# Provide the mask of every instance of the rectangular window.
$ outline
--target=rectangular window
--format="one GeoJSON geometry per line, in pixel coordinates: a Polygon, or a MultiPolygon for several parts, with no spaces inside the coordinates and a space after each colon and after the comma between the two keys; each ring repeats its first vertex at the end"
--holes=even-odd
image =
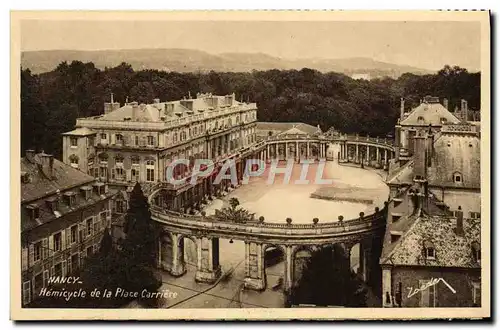
{"type": "Polygon", "coordinates": [[[139,170],[137,169],[131,169],[131,178],[133,182],[139,181],[139,170]]]}
{"type": "Polygon", "coordinates": [[[123,144],[123,135],[119,134],[116,134],[115,136],[116,140],[116,144],[123,144]]]}
{"type": "Polygon", "coordinates": [[[41,241],[34,243],[34,260],[35,262],[41,260],[42,256],[42,241],[41,241]]]}
{"type": "Polygon", "coordinates": [[[470,218],[473,219],[480,219],[480,212],[469,212],[470,218]]]}
{"type": "Polygon", "coordinates": [[[93,220],[94,219],[90,218],[86,220],[86,232],[87,236],[88,236],[92,235],[93,221],[93,220]]]}
{"type": "Polygon", "coordinates": [[[119,213],[124,213],[124,201],[120,200],[117,200],[116,203],[116,212],[119,213]]]}
{"type": "Polygon", "coordinates": [[[139,146],[139,136],[135,136],[135,145],[138,146],[139,146]]]}
{"type": "Polygon", "coordinates": [[[71,241],[70,239],[71,244],[73,244],[77,242],[78,232],[78,225],[73,225],[71,228],[71,241]]]}
{"type": "Polygon", "coordinates": [[[53,276],[63,276],[62,265],[62,263],[57,263],[54,267],[54,272],[53,276]]]}
{"type": "Polygon", "coordinates": [[[70,137],[70,143],[71,147],[77,147],[78,145],[78,138],[76,137],[70,137]]]}
{"type": "Polygon", "coordinates": [[[107,137],[106,133],[101,133],[100,138],[101,136],[101,140],[106,140],[107,138],[107,137]]]}
{"type": "Polygon", "coordinates": [[[53,235],[54,247],[54,251],[61,251],[62,247],[62,237],[61,232],[60,232],[53,235]]]}
{"type": "Polygon", "coordinates": [[[150,182],[154,182],[155,178],[154,177],[154,169],[152,169],[148,168],[146,171],[147,176],[146,177],[146,181],[150,182]]]}
{"type": "Polygon", "coordinates": [[[43,288],[43,284],[44,286],[43,276],[42,272],[41,272],[36,275],[35,274],[34,283],[34,292],[36,292],[43,288]]]}
{"type": "Polygon", "coordinates": [[[147,142],[148,146],[154,146],[154,137],[152,136],[147,136],[147,142]]]}
{"type": "Polygon", "coordinates": [[[73,272],[77,269],[79,268],[79,257],[78,253],[71,256],[71,268],[73,272]]]}

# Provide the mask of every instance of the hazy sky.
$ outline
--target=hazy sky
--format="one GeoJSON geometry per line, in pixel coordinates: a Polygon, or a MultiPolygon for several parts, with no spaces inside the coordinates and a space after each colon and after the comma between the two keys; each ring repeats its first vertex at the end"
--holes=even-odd
{"type": "Polygon", "coordinates": [[[382,61],[434,70],[442,68],[445,64],[458,65],[471,70],[480,70],[480,24],[475,22],[343,22],[328,21],[318,22],[221,21],[64,21],[33,20],[21,22],[21,50],[75,49],[82,50],[156,48],[183,48],[203,50],[210,53],[237,52],[263,53],[286,58],[328,58],[367,57],[382,61]]]}

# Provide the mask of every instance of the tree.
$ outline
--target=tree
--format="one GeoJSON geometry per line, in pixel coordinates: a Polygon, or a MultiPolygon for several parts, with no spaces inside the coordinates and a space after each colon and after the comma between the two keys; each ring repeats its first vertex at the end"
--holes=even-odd
{"type": "Polygon", "coordinates": [[[157,239],[157,232],[155,224],[151,219],[151,215],[148,202],[142,191],[140,184],[136,183],[130,195],[129,204],[129,208],[125,217],[125,231],[126,237],[121,248],[127,256],[132,264],[143,267],[153,266],[155,259],[155,251],[157,239]]]}
{"type": "Polygon", "coordinates": [[[351,270],[345,253],[341,246],[335,245],[336,246],[323,248],[314,252],[308,261],[297,286],[292,289],[289,299],[292,304],[312,304],[320,306],[335,306],[358,307],[366,306],[366,291],[361,282],[351,270]]]}
{"type": "Polygon", "coordinates": [[[240,203],[238,199],[233,197],[229,201],[229,207],[225,207],[220,210],[215,210],[215,218],[220,221],[236,222],[240,223],[244,223],[250,221],[255,221],[255,213],[252,213],[245,209],[241,207],[239,207],[240,203]]]}

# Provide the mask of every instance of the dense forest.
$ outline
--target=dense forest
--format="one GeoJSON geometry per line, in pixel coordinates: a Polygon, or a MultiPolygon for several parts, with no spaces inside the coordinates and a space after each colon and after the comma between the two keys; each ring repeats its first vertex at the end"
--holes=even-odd
{"type": "Polygon", "coordinates": [[[258,103],[258,121],[304,122],[315,126],[319,124],[323,130],[333,127],[345,133],[357,133],[381,136],[391,133],[399,115],[400,98],[405,96],[407,109],[416,106],[423,96],[430,95],[448,98],[451,110],[460,105],[460,98],[467,99],[470,109],[480,109],[480,73],[470,73],[463,68],[446,66],[436,74],[424,75],[404,74],[397,79],[388,78],[369,80],[355,80],[345,75],[333,72],[325,73],[305,68],[300,70],[273,70],[242,73],[226,72],[190,73],[167,72],[155,70],[134,71],[131,66],[125,63],[113,68],[97,69],[93,63],[63,62],[53,71],[36,75],[27,70],[21,70],[21,152],[31,148],[51,153],[60,159],[62,146],[61,133],[73,129],[76,118],[102,114],[104,101],[108,101],[112,92],[115,100],[123,104],[125,100],[151,103],[156,97],[163,101],[177,100],[199,92],[210,92],[220,95],[235,93],[237,99],[258,103]]]}

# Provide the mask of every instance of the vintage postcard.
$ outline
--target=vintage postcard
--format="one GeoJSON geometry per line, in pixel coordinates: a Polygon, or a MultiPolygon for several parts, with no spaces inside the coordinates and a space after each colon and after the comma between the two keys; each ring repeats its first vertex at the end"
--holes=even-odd
{"type": "Polygon", "coordinates": [[[491,317],[490,282],[490,13],[486,11],[345,11],[37,12],[11,12],[11,146],[11,318],[17,320],[275,320],[474,319],[491,317]]]}

